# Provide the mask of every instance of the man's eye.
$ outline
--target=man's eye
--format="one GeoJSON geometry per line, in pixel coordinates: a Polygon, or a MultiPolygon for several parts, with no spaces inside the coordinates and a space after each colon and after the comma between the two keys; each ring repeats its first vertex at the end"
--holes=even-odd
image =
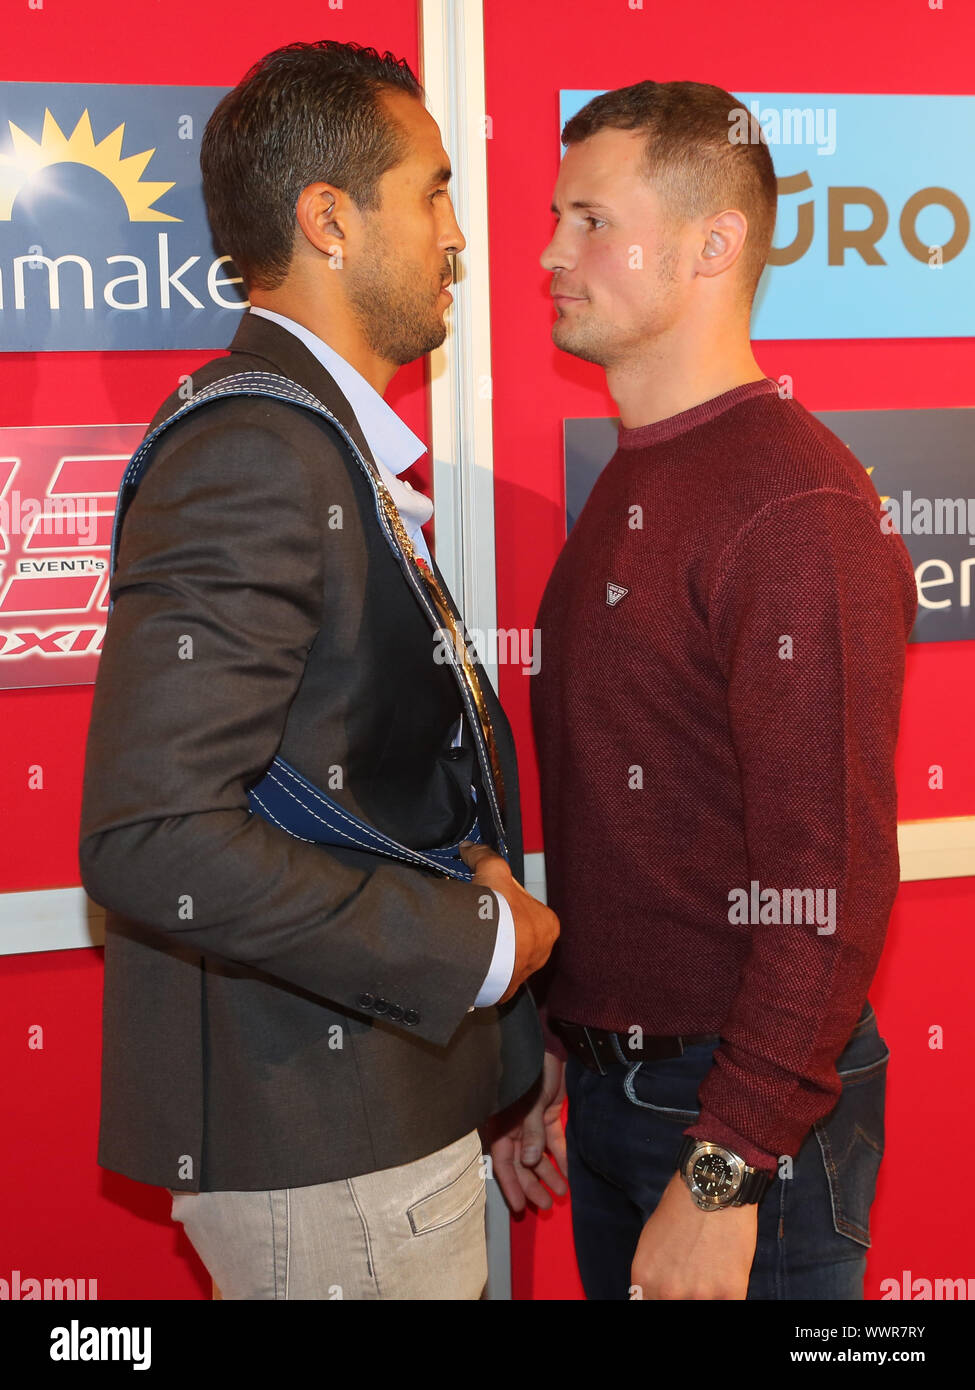
{"type": "Polygon", "coordinates": [[[442,195],[446,197],[449,191],[445,188],[436,190],[432,196],[431,194],[431,200],[436,197],[442,195]]]}
{"type": "MultiPolygon", "coordinates": [[[[588,215],[583,219],[584,223],[590,224],[595,227],[604,227],[606,224],[603,220],[596,218],[591,215],[588,215]]],[[[560,221],[560,214],[553,214],[557,225],[560,221]]]]}

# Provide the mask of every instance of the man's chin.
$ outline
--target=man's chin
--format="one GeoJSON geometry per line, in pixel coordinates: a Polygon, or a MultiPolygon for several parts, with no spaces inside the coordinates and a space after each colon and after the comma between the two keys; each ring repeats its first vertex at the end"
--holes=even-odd
{"type": "Polygon", "coordinates": [[[442,320],[433,322],[428,333],[421,339],[417,339],[413,344],[401,346],[394,359],[398,366],[403,366],[423,357],[441,346],[447,337],[447,326],[442,320]]]}
{"type": "Polygon", "coordinates": [[[552,340],[555,346],[564,352],[600,366],[604,365],[604,354],[594,345],[587,342],[581,337],[573,337],[571,333],[558,331],[565,320],[560,320],[553,324],[552,333],[552,340]]]}

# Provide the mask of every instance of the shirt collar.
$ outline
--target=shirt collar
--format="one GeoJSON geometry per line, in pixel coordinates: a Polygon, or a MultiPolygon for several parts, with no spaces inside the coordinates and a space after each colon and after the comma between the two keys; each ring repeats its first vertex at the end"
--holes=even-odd
{"type": "Polygon", "coordinates": [[[248,311],[273,321],[299,338],[333,378],[347,400],[355,415],[372,454],[396,475],[405,471],[426,451],[426,447],[369,382],[339,354],[317,335],[303,325],[279,313],[251,305],[248,311]]]}

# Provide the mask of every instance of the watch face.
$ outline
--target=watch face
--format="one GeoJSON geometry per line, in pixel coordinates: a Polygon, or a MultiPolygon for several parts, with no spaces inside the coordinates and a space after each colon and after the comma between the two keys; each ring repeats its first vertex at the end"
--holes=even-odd
{"type": "Polygon", "coordinates": [[[700,1156],[693,1165],[692,1176],[694,1184],[703,1195],[714,1200],[720,1200],[733,1194],[738,1185],[738,1175],[735,1169],[719,1155],[715,1153],[707,1153],[700,1156]]]}

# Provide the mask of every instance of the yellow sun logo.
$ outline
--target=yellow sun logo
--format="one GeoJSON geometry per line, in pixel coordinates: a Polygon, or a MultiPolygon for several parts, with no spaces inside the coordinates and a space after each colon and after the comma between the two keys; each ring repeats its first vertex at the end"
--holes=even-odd
{"type": "Polygon", "coordinates": [[[8,119],[12,143],[12,154],[0,154],[0,220],[10,220],[17,195],[41,169],[68,161],[95,169],[111,182],[123,199],[131,222],[182,221],[151,206],[160,196],[175,185],[171,182],[139,181],[154,152],[155,148],[123,158],[121,153],[124,130],[124,122],[96,144],[87,108],[83,113],[70,136],[66,136],[49,110],[45,109],[41,140],[37,142],[8,119]]]}

